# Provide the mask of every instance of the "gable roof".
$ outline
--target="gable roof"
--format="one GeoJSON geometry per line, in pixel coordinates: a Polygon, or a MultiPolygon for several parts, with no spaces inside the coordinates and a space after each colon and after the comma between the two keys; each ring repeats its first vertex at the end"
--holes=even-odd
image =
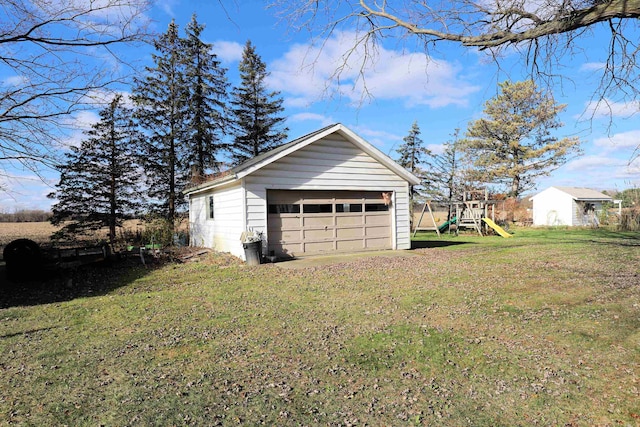
{"type": "Polygon", "coordinates": [[[612,200],[612,197],[611,197],[593,189],[576,187],[554,187],[568,194],[573,198],[577,200],[612,200]]]}
{"type": "Polygon", "coordinates": [[[395,173],[413,185],[419,184],[421,180],[398,164],[386,155],[343,125],[339,123],[325,127],[261,154],[238,165],[210,180],[186,189],[183,194],[190,194],[206,190],[244,177],[272,163],[333,133],[338,133],[350,142],[395,173]]]}
{"type": "MultiPolygon", "coordinates": [[[[609,201],[613,200],[613,198],[600,192],[592,189],[579,187],[567,187],[553,186],[549,188],[554,188],[567,194],[575,200],[586,201],[609,201]]],[[[538,193],[538,194],[532,197],[532,199],[536,197],[542,193],[538,193]]]]}

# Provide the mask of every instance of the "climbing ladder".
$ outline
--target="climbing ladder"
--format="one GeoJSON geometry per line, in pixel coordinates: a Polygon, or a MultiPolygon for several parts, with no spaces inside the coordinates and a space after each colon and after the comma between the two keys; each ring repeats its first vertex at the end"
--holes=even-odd
{"type": "Polygon", "coordinates": [[[486,208],[481,206],[481,203],[476,201],[464,201],[462,205],[457,205],[456,210],[456,215],[458,219],[458,227],[473,228],[482,236],[481,223],[481,219],[486,216],[486,208]]]}

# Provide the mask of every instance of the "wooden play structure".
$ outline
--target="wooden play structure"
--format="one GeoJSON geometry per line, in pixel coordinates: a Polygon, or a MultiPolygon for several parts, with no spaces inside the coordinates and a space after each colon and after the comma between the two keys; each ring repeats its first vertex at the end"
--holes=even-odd
{"type": "Polygon", "coordinates": [[[488,192],[485,190],[475,190],[473,191],[465,191],[463,194],[463,201],[455,204],[457,221],[458,228],[474,229],[481,235],[483,235],[482,228],[482,218],[487,218],[490,208],[493,215],[495,203],[488,200],[488,192]]]}
{"type": "Polygon", "coordinates": [[[413,237],[415,237],[417,231],[435,231],[440,238],[440,229],[442,225],[438,226],[437,221],[434,216],[433,211],[431,207],[431,200],[426,200],[424,204],[419,218],[414,229],[413,237]],[[428,217],[431,221],[431,224],[423,226],[421,225],[425,216],[428,211],[428,217]]]}
{"type": "Polygon", "coordinates": [[[434,231],[438,234],[448,231],[458,233],[460,229],[472,229],[476,231],[482,236],[487,234],[489,228],[493,229],[496,233],[506,238],[512,236],[495,222],[495,209],[496,201],[489,200],[488,195],[488,190],[469,190],[463,193],[463,200],[459,202],[454,202],[448,206],[450,219],[441,224],[438,223],[433,213],[432,204],[430,200],[425,201],[419,218],[414,229],[413,237],[419,231],[434,231]],[[422,224],[426,214],[431,223],[426,225],[422,224]]]}

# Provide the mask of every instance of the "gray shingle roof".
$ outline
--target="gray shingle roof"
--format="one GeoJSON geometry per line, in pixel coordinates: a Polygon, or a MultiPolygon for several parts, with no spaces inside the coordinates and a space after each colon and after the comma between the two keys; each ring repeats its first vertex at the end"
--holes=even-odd
{"type": "Polygon", "coordinates": [[[553,187],[570,195],[577,200],[612,200],[612,197],[611,197],[593,189],[576,187],[561,187],[555,186],[553,187]]]}

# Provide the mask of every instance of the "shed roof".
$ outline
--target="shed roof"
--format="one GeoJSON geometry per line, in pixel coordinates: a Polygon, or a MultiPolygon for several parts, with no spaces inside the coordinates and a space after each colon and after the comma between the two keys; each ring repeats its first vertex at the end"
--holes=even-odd
{"type": "Polygon", "coordinates": [[[419,184],[421,180],[402,167],[386,155],[340,123],[336,123],[305,135],[246,161],[216,176],[209,180],[186,189],[185,194],[197,193],[244,177],[267,165],[333,133],[338,133],[369,155],[407,181],[414,185],[419,184]]]}
{"type": "MultiPolygon", "coordinates": [[[[612,197],[604,194],[596,190],[580,187],[568,187],[554,186],[549,188],[554,188],[563,192],[571,196],[574,200],[595,201],[613,201],[612,197]]],[[[534,198],[538,195],[536,195],[531,198],[534,198]]]]}

